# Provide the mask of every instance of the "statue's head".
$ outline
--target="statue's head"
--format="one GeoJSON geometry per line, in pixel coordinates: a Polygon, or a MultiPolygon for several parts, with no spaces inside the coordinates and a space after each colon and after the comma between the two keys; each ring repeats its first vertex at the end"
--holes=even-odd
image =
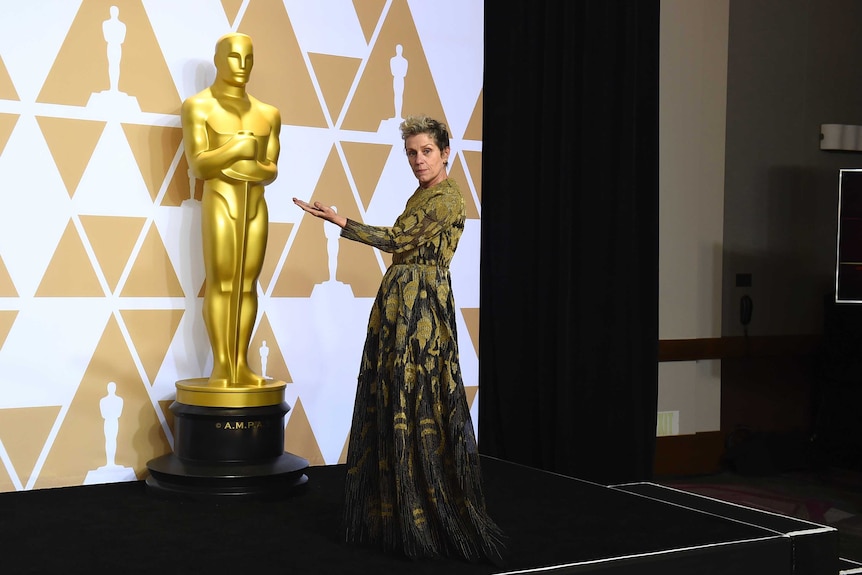
{"type": "Polygon", "coordinates": [[[251,38],[245,34],[237,33],[231,33],[223,36],[217,41],[215,50],[214,61],[217,79],[231,85],[241,87],[246,85],[249,80],[253,64],[253,48],[251,38]]]}

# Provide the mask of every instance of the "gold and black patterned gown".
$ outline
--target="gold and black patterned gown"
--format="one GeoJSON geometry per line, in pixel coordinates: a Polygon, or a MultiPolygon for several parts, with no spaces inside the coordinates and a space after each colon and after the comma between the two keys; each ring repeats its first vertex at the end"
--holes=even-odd
{"type": "Polygon", "coordinates": [[[348,221],[341,235],[393,254],[371,310],[359,375],[347,459],[344,524],[348,542],[373,544],[409,557],[460,556],[472,561],[500,559],[501,531],[486,513],[477,446],[460,371],[455,312],[449,267],[465,225],[465,203],[457,184],[450,178],[432,187],[415,191],[392,227],[376,227],[348,221]]]}

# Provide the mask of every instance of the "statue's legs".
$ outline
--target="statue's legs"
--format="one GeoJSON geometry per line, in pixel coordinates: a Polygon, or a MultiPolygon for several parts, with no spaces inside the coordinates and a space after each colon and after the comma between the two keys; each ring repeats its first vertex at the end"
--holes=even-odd
{"type": "Polygon", "coordinates": [[[261,196],[257,204],[254,217],[249,220],[247,230],[246,254],[241,283],[240,319],[237,332],[238,336],[237,347],[237,370],[239,381],[247,384],[262,385],[266,380],[252,371],[248,364],[247,358],[258,309],[258,298],[257,287],[264,260],[268,231],[268,212],[265,202],[261,196]]]}
{"type": "Polygon", "coordinates": [[[202,224],[203,250],[206,281],[204,298],[203,315],[213,353],[213,368],[210,378],[210,384],[230,385],[233,369],[227,334],[229,327],[231,281],[235,255],[233,245],[235,241],[234,222],[230,217],[226,203],[217,193],[205,189],[202,201],[202,224]]]}
{"type": "Polygon", "coordinates": [[[202,202],[202,226],[206,280],[203,314],[213,353],[213,370],[208,381],[210,385],[224,386],[239,385],[263,385],[265,379],[252,372],[247,363],[247,352],[257,312],[257,283],[265,250],[268,214],[261,197],[257,210],[249,210],[255,217],[248,222],[246,230],[239,228],[243,223],[231,218],[226,201],[217,193],[206,189],[202,202]],[[244,254],[241,237],[244,232],[246,237],[244,254]]]}
{"type": "Polygon", "coordinates": [[[107,50],[109,69],[109,89],[112,91],[119,91],[118,86],[120,74],[120,66],[122,55],[122,48],[118,45],[109,45],[107,50]]]}

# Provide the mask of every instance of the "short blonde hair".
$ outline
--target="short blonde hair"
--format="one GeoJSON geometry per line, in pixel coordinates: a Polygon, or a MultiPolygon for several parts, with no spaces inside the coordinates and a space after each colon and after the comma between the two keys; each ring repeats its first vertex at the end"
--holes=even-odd
{"type": "Polygon", "coordinates": [[[409,116],[400,124],[400,128],[403,140],[418,134],[428,134],[434,141],[442,153],[449,145],[449,134],[447,126],[443,123],[424,115],[418,115],[416,116],[409,116]]]}

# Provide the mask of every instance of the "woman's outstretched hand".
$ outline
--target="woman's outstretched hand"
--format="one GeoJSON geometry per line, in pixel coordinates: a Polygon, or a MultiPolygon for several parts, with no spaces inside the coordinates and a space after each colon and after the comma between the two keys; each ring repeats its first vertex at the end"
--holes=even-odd
{"type": "Polygon", "coordinates": [[[338,215],[334,209],[325,205],[320,202],[315,202],[311,204],[294,197],[293,202],[303,210],[308,213],[316,217],[321,218],[337,225],[343,228],[347,222],[347,218],[338,215]]]}

